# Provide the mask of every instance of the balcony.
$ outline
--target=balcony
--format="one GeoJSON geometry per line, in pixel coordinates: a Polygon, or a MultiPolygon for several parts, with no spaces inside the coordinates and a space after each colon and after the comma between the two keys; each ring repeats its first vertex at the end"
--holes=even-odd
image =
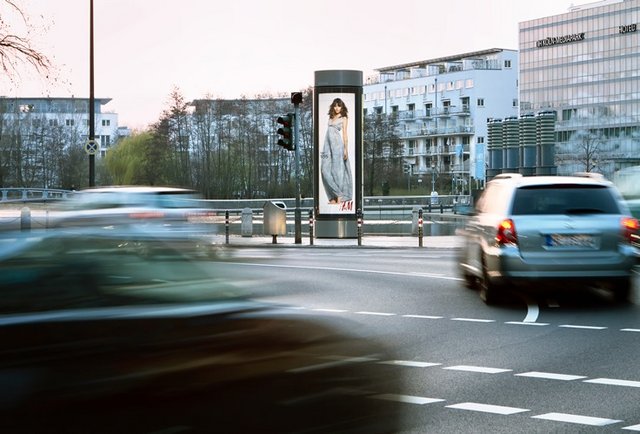
{"type": "Polygon", "coordinates": [[[412,128],[406,130],[400,134],[401,138],[431,137],[440,136],[450,136],[469,135],[473,135],[475,131],[474,126],[453,126],[455,127],[421,128],[412,128]]]}

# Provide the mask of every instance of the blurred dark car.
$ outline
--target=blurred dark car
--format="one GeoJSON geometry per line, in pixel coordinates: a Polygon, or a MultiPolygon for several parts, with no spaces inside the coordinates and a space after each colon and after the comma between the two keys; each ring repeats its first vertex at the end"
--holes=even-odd
{"type": "Polygon", "coordinates": [[[372,397],[378,392],[402,393],[402,380],[377,361],[393,357],[382,345],[358,335],[355,323],[254,300],[218,273],[225,261],[212,262],[218,253],[198,244],[188,248],[172,239],[154,239],[131,228],[116,230],[81,229],[53,230],[0,239],[0,428],[5,433],[30,432],[127,433],[131,432],[310,433],[391,433],[399,431],[400,416],[389,403],[372,397]]]}
{"type": "Polygon", "coordinates": [[[464,240],[459,259],[460,272],[470,287],[479,286],[481,298],[488,303],[495,302],[503,290],[513,285],[526,285],[540,290],[548,285],[583,288],[596,285],[612,290],[617,299],[626,301],[632,288],[632,278],[638,250],[634,245],[638,236],[638,221],[633,217],[613,184],[594,174],[579,176],[546,176],[524,177],[518,174],[502,174],[487,183],[487,187],[476,203],[476,212],[468,221],[463,232],[464,240]]]}
{"type": "Polygon", "coordinates": [[[157,186],[114,186],[106,187],[90,188],[76,192],[66,200],[59,202],[58,210],[53,210],[49,215],[49,227],[108,226],[136,224],[153,224],[175,229],[195,229],[195,223],[201,224],[206,223],[206,218],[216,215],[213,210],[206,208],[200,195],[194,190],[182,188],[157,186]]]}

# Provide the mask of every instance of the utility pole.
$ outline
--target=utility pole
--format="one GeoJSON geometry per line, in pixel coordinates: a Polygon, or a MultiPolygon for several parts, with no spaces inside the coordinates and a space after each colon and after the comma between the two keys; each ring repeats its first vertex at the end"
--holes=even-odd
{"type": "MultiPolygon", "coordinates": [[[[89,110],[89,132],[88,143],[95,145],[95,110],[94,87],[94,50],[93,7],[93,0],[90,0],[90,75],[89,110]]],[[[91,187],[95,186],[95,153],[89,153],[89,186],[91,187]]]]}

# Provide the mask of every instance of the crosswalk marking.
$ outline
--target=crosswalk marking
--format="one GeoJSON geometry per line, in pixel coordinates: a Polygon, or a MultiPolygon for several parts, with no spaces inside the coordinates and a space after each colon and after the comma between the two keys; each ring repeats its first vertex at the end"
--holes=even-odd
{"type": "Polygon", "coordinates": [[[456,366],[446,367],[442,369],[449,370],[453,370],[470,372],[487,373],[492,374],[508,372],[513,371],[510,369],[493,368],[487,367],[472,366],[464,365],[458,365],[456,366]]]}
{"type": "Polygon", "coordinates": [[[381,364],[385,364],[401,366],[414,367],[425,367],[440,366],[441,364],[442,363],[437,363],[421,362],[413,361],[395,360],[391,360],[389,361],[385,361],[379,362],[381,364]]]}
{"type": "Polygon", "coordinates": [[[552,379],[556,380],[569,381],[588,378],[584,376],[561,374],[542,372],[532,371],[518,374],[515,374],[515,376],[529,377],[533,378],[552,379]]]}
{"type": "Polygon", "coordinates": [[[505,415],[508,415],[531,411],[526,409],[512,407],[493,405],[484,404],[469,402],[463,403],[446,406],[448,408],[482,412],[505,415]]]}
{"type": "Polygon", "coordinates": [[[413,404],[423,405],[433,403],[446,401],[443,399],[422,397],[406,395],[390,394],[380,394],[372,396],[372,398],[386,400],[394,401],[413,404]]]}
{"type": "Polygon", "coordinates": [[[621,420],[617,420],[602,418],[578,415],[562,413],[547,413],[540,415],[532,416],[532,418],[549,420],[553,421],[564,422],[587,425],[594,426],[604,426],[622,422],[621,420]]]}
{"type": "Polygon", "coordinates": [[[640,381],[633,381],[616,379],[602,378],[597,378],[595,379],[584,380],[585,383],[590,383],[608,385],[622,386],[629,387],[633,387],[640,388],[640,381]]]}

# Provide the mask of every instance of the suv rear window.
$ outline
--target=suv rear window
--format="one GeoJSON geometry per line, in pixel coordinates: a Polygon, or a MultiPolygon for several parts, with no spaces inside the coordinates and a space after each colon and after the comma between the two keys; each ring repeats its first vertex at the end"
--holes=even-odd
{"type": "Polygon", "coordinates": [[[614,197],[606,186],[571,184],[543,185],[523,187],[516,189],[512,209],[512,215],[526,215],[535,214],[539,215],[552,214],[619,214],[620,210],[614,197]]]}

